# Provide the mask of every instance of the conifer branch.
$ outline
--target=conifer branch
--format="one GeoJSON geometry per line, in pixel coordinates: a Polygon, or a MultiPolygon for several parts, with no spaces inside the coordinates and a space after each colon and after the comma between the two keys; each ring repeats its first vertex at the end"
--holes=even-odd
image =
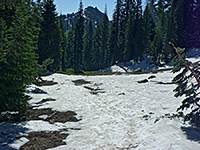
{"type": "Polygon", "coordinates": [[[178,56],[182,61],[186,67],[192,74],[195,78],[200,88],[200,80],[195,73],[189,66],[188,64],[178,51],[178,50],[173,43],[170,42],[170,43],[173,47],[174,48],[176,53],[177,53],[178,56]]]}

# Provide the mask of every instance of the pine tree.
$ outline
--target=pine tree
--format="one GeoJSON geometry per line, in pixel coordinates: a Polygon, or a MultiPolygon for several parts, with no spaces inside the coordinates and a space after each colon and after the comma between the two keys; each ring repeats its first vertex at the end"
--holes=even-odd
{"type": "Polygon", "coordinates": [[[84,54],[84,66],[85,70],[91,70],[92,68],[92,59],[93,53],[92,55],[93,51],[93,26],[91,20],[90,20],[88,28],[84,35],[83,42],[84,40],[83,44],[84,54]]]}
{"type": "Polygon", "coordinates": [[[92,62],[93,60],[92,64],[93,62],[92,66],[93,64],[93,70],[97,70],[99,69],[101,65],[101,60],[102,62],[101,58],[102,52],[102,34],[101,30],[102,31],[100,23],[99,24],[98,22],[97,27],[95,31],[94,36],[93,51],[93,57],[92,62]]]}
{"type": "Polygon", "coordinates": [[[124,61],[125,48],[126,38],[125,40],[126,36],[126,31],[129,19],[131,8],[131,1],[129,0],[123,0],[122,2],[121,13],[120,22],[119,37],[119,48],[122,52],[123,54],[121,58],[120,57],[120,61],[124,61]]]}
{"type": "Polygon", "coordinates": [[[6,1],[1,2],[0,11],[1,11],[0,16],[1,23],[0,24],[0,34],[1,32],[0,41],[0,74],[0,101],[1,99],[0,108],[0,112],[7,111],[12,111],[17,112],[18,119],[24,115],[28,105],[27,98],[24,94],[26,85],[31,83],[36,77],[36,56],[34,52],[37,46],[36,40],[38,36],[39,31],[37,27],[37,22],[35,22],[36,17],[35,16],[35,7],[33,2],[29,0],[29,1],[25,0],[17,1],[6,1]]]}
{"type": "Polygon", "coordinates": [[[164,4],[164,0],[159,0],[158,2],[158,6],[156,10],[156,16],[155,20],[156,22],[156,26],[155,30],[156,32],[155,37],[153,42],[152,57],[155,64],[160,64],[160,62],[163,56],[164,50],[165,38],[166,28],[165,24],[166,26],[166,19],[164,4]]]}
{"type": "Polygon", "coordinates": [[[128,18],[127,24],[125,32],[125,42],[124,46],[125,44],[124,55],[124,60],[125,62],[130,60],[134,58],[135,56],[135,37],[136,39],[135,34],[135,16],[136,18],[135,14],[136,10],[135,9],[136,3],[137,2],[133,1],[128,4],[130,4],[129,8],[130,7],[128,18]]]}
{"type": "Polygon", "coordinates": [[[185,39],[186,47],[189,48],[194,47],[198,47],[200,46],[199,41],[200,34],[199,27],[200,23],[199,19],[200,1],[198,0],[186,0],[188,1],[184,1],[184,22],[186,27],[185,28],[185,39]]]}
{"type": "Polygon", "coordinates": [[[121,10],[122,3],[121,0],[117,0],[116,7],[113,15],[113,19],[110,31],[111,32],[110,35],[110,58],[111,56],[110,61],[110,65],[111,65],[117,61],[118,61],[121,56],[123,55],[120,50],[119,47],[119,26],[120,22],[121,10]]]}
{"type": "Polygon", "coordinates": [[[109,59],[109,44],[108,46],[109,42],[108,44],[109,40],[109,22],[107,14],[107,7],[106,5],[104,16],[102,23],[101,27],[102,25],[102,52],[101,59],[102,63],[101,67],[104,68],[102,67],[106,67],[107,63],[106,60],[109,59]]]}
{"type": "Polygon", "coordinates": [[[145,53],[151,54],[150,53],[152,49],[152,43],[154,39],[155,35],[155,23],[153,18],[153,14],[154,10],[153,12],[154,1],[151,1],[147,0],[146,3],[146,5],[143,18],[144,22],[144,47],[145,53]]]}
{"type": "Polygon", "coordinates": [[[74,68],[76,73],[80,72],[83,66],[83,41],[84,29],[84,25],[83,8],[82,1],[80,1],[79,11],[78,11],[75,21],[75,26],[74,33],[75,31],[74,40],[74,68]]]}
{"type": "Polygon", "coordinates": [[[62,66],[62,71],[66,71],[67,65],[67,51],[66,53],[67,47],[67,40],[64,30],[64,26],[63,17],[61,14],[59,17],[59,24],[61,35],[61,40],[62,54],[61,60],[62,66]]]}
{"type": "Polygon", "coordinates": [[[44,3],[45,3],[44,6],[42,14],[43,20],[41,23],[41,29],[39,37],[38,48],[37,52],[39,56],[39,63],[42,64],[42,62],[46,59],[50,58],[54,60],[53,64],[50,65],[49,70],[52,71],[56,71],[60,69],[61,67],[61,55],[62,48],[61,46],[62,38],[58,22],[58,19],[56,11],[56,7],[53,2],[53,0],[45,0],[44,3]]]}
{"type": "Polygon", "coordinates": [[[67,35],[67,44],[66,51],[67,59],[67,63],[66,68],[75,68],[75,66],[74,63],[75,65],[74,59],[75,61],[74,54],[74,32],[73,31],[69,31],[67,35]]]}
{"type": "Polygon", "coordinates": [[[138,58],[142,58],[143,53],[144,49],[144,35],[143,37],[144,33],[143,23],[142,12],[142,1],[140,0],[136,0],[137,4],[136,2],[136,7],[135,22],[134,20],[135,24],[135,34],[134,32],[135,36],[134,42],[135,46],[135,54],[134,52],[135,61],[138,62],[138,58]]]}
{"type": "Polygon", "coordinates": [[[168,12],[167,10],[167,24],[166,35],[164,47],[165,59],[166,62],[172,61],[170,60],[174,57],[175,53],[173,49],[169,44],[169,42],[176,43],[178,42],[177,35],[178,26],[176,13],[177,1],[174,1],[174,0],[168,3],[169,7],[168,6],[169,10],[168,12]]]}
{"type": "Polygon", "coordinates": [[[194,25],[193,32],[194,30],[193,35],[193,41],[194,39],[193,46],[196,47],[200,47],[200,17],[199,13],[200,9],[200,0],[196,0],[194,4],[195,8],[194,6],[194,19],[195,17],[194,21],[194,25]]]}

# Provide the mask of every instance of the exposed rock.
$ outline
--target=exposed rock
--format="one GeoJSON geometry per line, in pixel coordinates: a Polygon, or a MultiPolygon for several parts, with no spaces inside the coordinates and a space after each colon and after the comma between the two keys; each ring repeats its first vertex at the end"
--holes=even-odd
{"type": "Polygon", "coordinates": [[[150,82],[146,79],[139,81],[136,82],[141,83],[145,83],[150,82]]]}
{"type": "Polygon", "coordinates": [[[152,79],[157,77],[153,75],[149,77],[148,78],[148,79],[152,79]]]}

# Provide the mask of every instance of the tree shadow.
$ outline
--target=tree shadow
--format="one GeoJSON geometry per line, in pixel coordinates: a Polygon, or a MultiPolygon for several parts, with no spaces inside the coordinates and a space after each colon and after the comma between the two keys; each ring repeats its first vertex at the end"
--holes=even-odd
{"type": "Polygon", "coordinates": [[[0,150],[16,150],[16,149],[11,147],[10,144],[12,144],[18,139],[19,139],[24,136],[24,135],[27,131],[28,129],[23,127],[21,123],[21,125],[17,123],[0,123],[0,150]]]}
{"type": "Polygon", "coordinates": [[[191,140],[192,141],[200,143],[200,130],[196,128],[190,127],[181,127],[181,129],[187,137],[187,139],[191,140]]]}
{"type": "Polygon", "coordinates": [[[27,93],[36,94],[49,94],[47,92],[41,89],[35,87],[35,89],[27,90],[27,93]]]}

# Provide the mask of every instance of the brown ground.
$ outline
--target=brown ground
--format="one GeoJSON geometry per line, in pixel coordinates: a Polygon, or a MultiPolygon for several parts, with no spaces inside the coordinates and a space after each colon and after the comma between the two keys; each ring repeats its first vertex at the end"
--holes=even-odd
{"type": "Polygon", "coordinates": [[[20,150],[43,150],[56,147],[61,145],[65,145],[67,143],[63,142],[64,138],[65,140],[69,134],[63,133],[60,132],[62,131],[56,131],[52,132],[34,132],[28,133],[30,134],[26,137],[30,140],[26,144],[21,147],[20,146],[20,150]]]}
{"type": "MultiPolygon", "coordinates": [[[[64,138],[65,140],[69,134],[65,133],[63,133],[63,131],[67,131],[69,129],[64,129],[61,131],[57,131],[47,132],[41,131],[43,132],[30,132],[26,138],[29,140],[26,144],[20,147],[20,150],[43,150],[56,147],[61,145],[65,145],[67,143],[63,142],[64,138]]],[[[73,111],[61,112],[50,109],[51,108],[38,109],[38,106],[34,107],[30,107],[28,111],[28,114],[26,118],[26,121],[35,120],[41,120],[46,121],[52,124],[53,124],[56,122],[64,123],[67,122],[77,122],[80,120],[75,117],[77,114],[74,112],[73,111]],[[41,115],[46,115],[49,117],[45,118],[40,118],[41,115]]],[[[37,103],[35,104],[42,104],[49,101],[57,101],[54,99],[49,99],[51,98],[47,99],[44,99],[37,103]]],[[[70,128],[70,130],[81,130],[78,128],[70,128]]]]}
{"type": "Polygon", "coordinates": [[[77,86],[80,86],[86,84],[90,84],[92,82],[81,79],[78,79],[78,80],[71,81],[77,86]]]}
{"type": "Polygon", "coordinates": [[[38,86],[51,86],[59,83],[52,81],[48,81],[44,80],[40,82],[38,82],[34,83],[38,86]]]}
{"type": "Polygon", "coordinates": [[[34,120],[41,120],[46,121],[52,124],[56,122],[64,123],[67,122],[78,122],[79,120],[75,117],[76,113],[72,111],[62,112],[55,111],[49,108],[39,109],[32,109],[34,108],[31,109],[30,108],[28,112],[29,114],[26,119],[27,121],[34,120]],[[46,119],[38,117],[42,115],[47,115],[48,117],[46,119]]]}

